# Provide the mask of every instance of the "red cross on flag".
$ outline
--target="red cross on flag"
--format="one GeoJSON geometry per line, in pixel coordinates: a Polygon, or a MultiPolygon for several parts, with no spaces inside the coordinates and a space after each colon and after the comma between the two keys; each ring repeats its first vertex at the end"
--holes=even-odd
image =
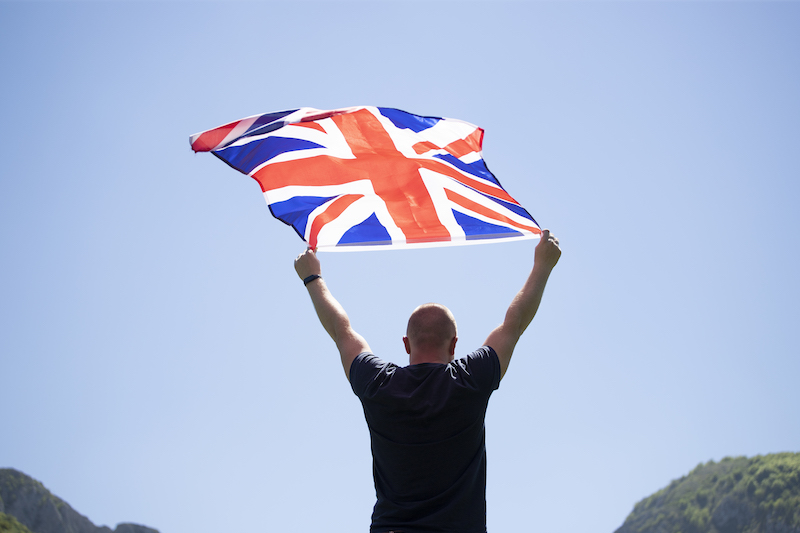
{"type": "Polygon", "coordinates": [[[231,166],[258,181],[273,216],[294,228],[310,247],[321,250],[358,250],[465,244],[502,240],[536,238],[540,233],[539,226],[526,210],[507,193],[486,166],[482,157],[483,129],[459,120],[418,116],[392,108],[355,107],[328,111],[306,108],[250,117],[190,137],[194,151],[210,151],[231,166]]]}

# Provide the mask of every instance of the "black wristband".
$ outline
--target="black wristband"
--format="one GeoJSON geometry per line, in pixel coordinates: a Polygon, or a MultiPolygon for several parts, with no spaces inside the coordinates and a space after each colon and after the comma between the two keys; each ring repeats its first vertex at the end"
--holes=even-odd
{"type": "Polygon", "coordinates": [[[305,286],[306,286],[313,281],[317,279],[321,279],[321,275],[313,274],[303,279],[303,282],[305,286]]]}

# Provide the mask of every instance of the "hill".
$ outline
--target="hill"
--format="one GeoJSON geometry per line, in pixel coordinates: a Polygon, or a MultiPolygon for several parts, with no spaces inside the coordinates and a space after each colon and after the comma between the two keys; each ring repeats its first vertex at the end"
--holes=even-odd
{"type": "Polygon", "coordinates": [[[21,472],[11,469],[0,469],[0,533],[158,533],[158,530],[135,524],[121,523],[113,530],[104,526],[96,526],[84,516],[79,514],[65,502],[52,494],[39,482],[21,472]]]}
{"type": "Polygon", "coordinates": [[[800,533],[800,453],[780,453],[765,456],[726,458],[717,463],[713,461],[699,465],[687,475],[671,482],[668,486],[639,502],[616,533],[800,533]]]}

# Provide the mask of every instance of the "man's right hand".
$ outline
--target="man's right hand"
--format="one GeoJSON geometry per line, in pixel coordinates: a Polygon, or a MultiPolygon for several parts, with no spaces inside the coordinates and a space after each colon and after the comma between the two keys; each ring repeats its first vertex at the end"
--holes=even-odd
{"type": "Polygon", "coordinates": [[[545,229],[542,233],[541,238],[535,249],[534,265],[546,268],[550,271],[557,264],[561,255],[561,251],[558,239],[550,233],[549,229],[545,229]]]}

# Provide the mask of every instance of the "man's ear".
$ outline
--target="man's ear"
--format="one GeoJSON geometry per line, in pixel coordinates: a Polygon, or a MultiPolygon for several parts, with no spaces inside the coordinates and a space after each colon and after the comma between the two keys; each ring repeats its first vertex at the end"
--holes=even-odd
{"type": "Polygon", "coordinates": [[[457,336],[454,336],[451,341],[449,349],[449,354],[452,358],[453,357],[455,353],[455,349],[458,338],[457,336]]]}
{"type": "Polygon", "coordinates": [[[403,338],[403,342],[405,347],[406,352],[410,355],[410,343],[408,337],[404,336],[403,338]]]}

